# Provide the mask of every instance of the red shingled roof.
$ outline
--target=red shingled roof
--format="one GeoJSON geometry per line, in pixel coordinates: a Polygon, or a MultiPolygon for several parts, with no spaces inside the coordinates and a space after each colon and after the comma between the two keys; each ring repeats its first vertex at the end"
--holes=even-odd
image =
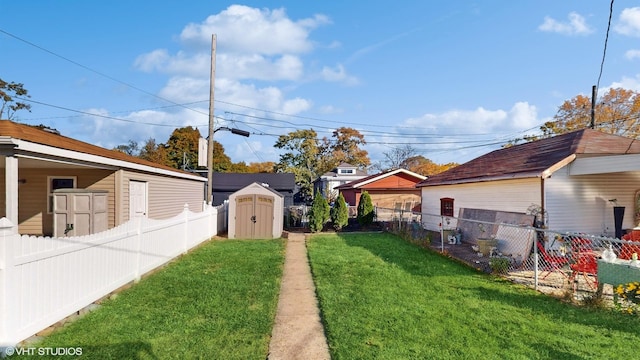
{"type": "Polygon", "coordinates": [[[572,155],[581,156],[636,154],[640,153],[640,141],[620,136],[608,134],[592,129],[584,129],[553,137],[496,150],[439,174],[431,176],[415,186],[419,187],[450,184],[479,182],[502,179],[541,177],[545,171],[572,155]]]}

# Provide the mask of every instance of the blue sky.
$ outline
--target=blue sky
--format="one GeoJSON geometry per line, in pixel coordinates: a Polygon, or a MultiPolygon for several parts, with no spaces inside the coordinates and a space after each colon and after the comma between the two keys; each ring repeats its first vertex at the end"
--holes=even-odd
{"type": "MultiPolygon", "coordinates": [[[[407,144],[437,163],[455,162],[462,163],[494,149],[507,140],[533,132],[554,115],[562,102],[579,94],[589,95],[599,76],[611,1],[502,0],[472,1],[247,1],[240,3],[213,1],[68,1],[0,0],[0,79],[23,83],[32,98],[32,113],[20,112],[17,120],[30,124],[44,124],[58,129],[64,135],[108,148],[134,140],[142,143],[151,137],[164,143],[175,127],[194,126],[207,135],[211,36],[217,35],[215,93],[216,126],[236,127],[253,133],[248,139],[221,130],[214,135],[234,162],[279,161],[279,152],[273,146],[278,136],[295,130],[314,128],[322,138],[341,126],[354,127],[364,135],[372,162],[383,160],[384,153],[407,144]]],[[[614,6],[600,88],[619,87],[640,91],[640,8],[636,1],[617,0],[614,6]]]]}

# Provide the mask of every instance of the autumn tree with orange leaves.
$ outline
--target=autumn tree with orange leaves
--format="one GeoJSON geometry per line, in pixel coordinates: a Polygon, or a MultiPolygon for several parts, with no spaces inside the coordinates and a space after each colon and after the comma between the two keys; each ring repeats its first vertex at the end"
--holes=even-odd
{"type": "MultiPolygon", "coordinates": [[[[640,138],[640,93],[622,88],[610,88],[597,100],[594,113],[595,129],[607,133],[633,138],[640,138]]],[[[590,127],[591,121],[591,96],[579,95],[569,100],[566,100],[559,108],[552,121],[548,121],[540,127],[541,135],[528,136],[510,141],[506,146],[510,146],[521,141],[532,141],[590,127]]]]}

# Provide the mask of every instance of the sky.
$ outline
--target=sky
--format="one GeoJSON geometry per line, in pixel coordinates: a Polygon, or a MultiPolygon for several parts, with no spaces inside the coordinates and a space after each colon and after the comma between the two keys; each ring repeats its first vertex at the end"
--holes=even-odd
{"type": "Polygon", "coordinates": [[[214,128],[237,128],[252,133],[247,139],[227,131],[216,131],[214,139],[222,144],[233,162],[277,162],[282,151],[273,147],[279,136],[301,129],[315,129],[319,138],[330,137],[337,127],[351,127],[363,134],[372,164],[383,161],[394,149],[409,146],[419,154],[437,163],[463,163],[496,149],[509,140],[538,132],[539,126],[553,117],[562,103],[580,94],[590,96],[592,86],[598,85],[599,94],[614,86],[640,92],[640,4],[630,0],[615,0],[609,23],[611,1],[599,0],[374,1],[247,1],[243,2],[158,0],[152,1],[90,1],[0,0],[0,79],[23,84],[30,96],[31,112],[17,112],[16,121],[33,125],[43,124],[59,130],[60,134],[107,148],[135,141],[141,144],[152,138],[159,143],[166,142],[174,128],[196,126],[204,138],[208,135],[212,38],[215,33],[214,128]]]}

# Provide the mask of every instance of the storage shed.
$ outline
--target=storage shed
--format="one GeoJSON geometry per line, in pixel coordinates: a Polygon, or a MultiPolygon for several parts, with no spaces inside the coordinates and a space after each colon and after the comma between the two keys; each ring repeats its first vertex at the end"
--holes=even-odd
{"type": "Polygon", "coordinates": [[[268,239],[281,237],[283,230],[284,204],[284,198],[281,194],[267,186],[255,182],[235,192],[229,196],[229,217],[228,238],[232,239],[236,238],[241,239],[268,239]]]}

